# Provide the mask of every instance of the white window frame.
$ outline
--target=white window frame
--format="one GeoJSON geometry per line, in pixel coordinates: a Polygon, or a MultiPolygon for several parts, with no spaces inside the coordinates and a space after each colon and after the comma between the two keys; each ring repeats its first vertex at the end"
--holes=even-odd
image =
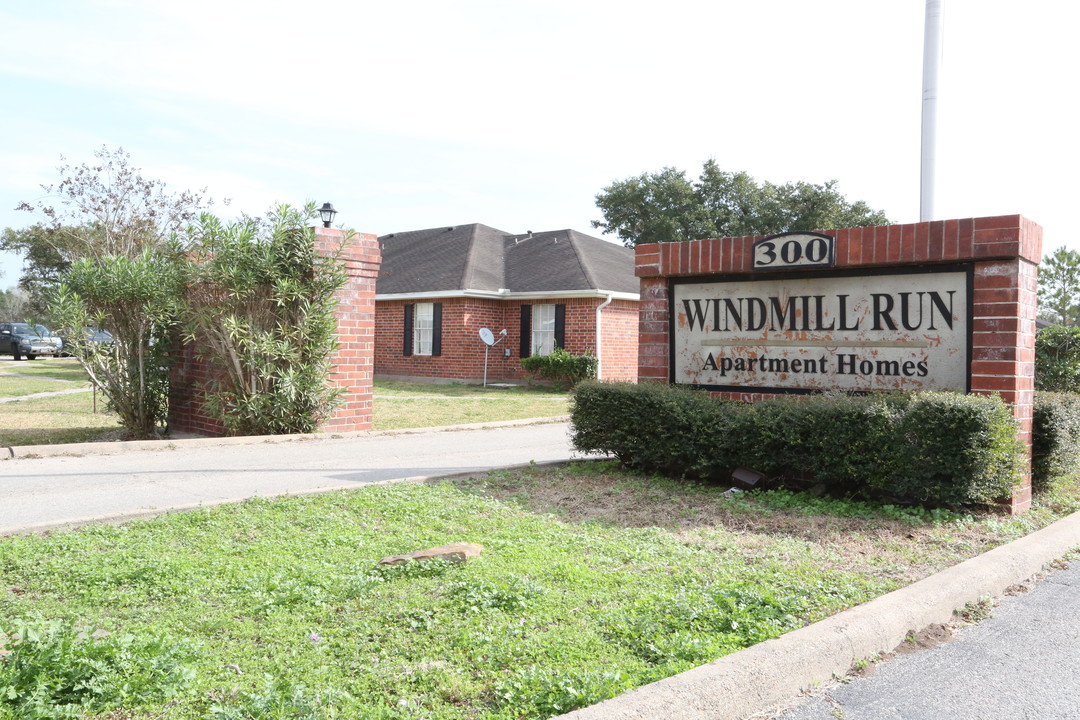
{"type": "Polygon", "coordinates": [[[532,355],[539,355],[544,356],[549,355],[554,351],[555,337],[556,304],[537,304],[532,306],[532,326],[531,343],[532,355]]]}
{"type": "Polygon", "coordinates": [[[434,303],[416,303],[414,308],[413,327],[413,355],[431,356],[433,348],[434,310],[434,303]]]}

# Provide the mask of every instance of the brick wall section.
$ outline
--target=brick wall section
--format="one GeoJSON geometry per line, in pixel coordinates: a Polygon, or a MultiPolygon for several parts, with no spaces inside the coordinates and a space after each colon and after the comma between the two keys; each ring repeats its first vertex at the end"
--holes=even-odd
{"type": "MultiPolygon", "coordinates": [[[[347,284],[338,292],[338,350],[333,359],[334,368],[328,382],[346,390],[334,414],[319,430],[330,432],[340,432],[371,429],[374,331],[374,302],[375,282],[381,258],[377,237],[371,234],[354,234],[347,237],[343,230],[319,227],[315,229],[315,250],[323,255],[332,255],[342,246],[348,277],[347,284]]],[[[209,364],[196,358],[194,346],[179,349],[170,377],[170,429],[210,436],[226,435],[226,429],[222,425],[203,411],[199,390],[214,378],[209,364]]]]}
{"type": "Polygon", "coordinates": [[[169,404],[169,418],[168,425],[170,432],[176,431],[214,437],[227,434],[224,426],[204,411],[200,396],[201,388],[206,387],[215,376],[215,372],[207,362],[196,357],[196,345],[187,344],[178,348],[174,355],[173,365],[170,369],[169,404]]]}
{"type": "Polygon", "coordinates": [[[342,401],[333,414],[319,429],[324,432],[341,432],[370,430],[372,426],[372,404],[374,365],[375,323],[375,284],[381,260],[381,253],[376,235],[359,233],[348,235],[341,229],[315,228],[315,249],[320,255],[329,256],[341,247],[349,280],[337,293],[338,349],[333,358],[333,369],[328,382],[331,386],[343,389],[342,401]]]}
{"type": "MultiPolygon", "coordinates": [[[[934,265],[958,262],[974,263],[971,381],[972,393],[998,394],[1011,405],[1020,425],[1019,436],[1030,452],[1032,414],[1037,265],[1042,253],[1042,228],[1020,215],[1001,216],[822,231],[836,238],[836,269],[904,265],[934,265]]],[[[636,272],[641,284],[638,368],[639,380],[669,381],[668,277],[751,273],[753,242],[761,236],[643,245],[636,248],[636,272]]],[[[1007,503],[1015,514],[1031,506],[1030,475],[1007,503]]],[[[752,401],[766,397],[759,393],[717,393],[728,398],[752,401]]]]}
{"type": "MultiPolygon", "coordinates": [[[[381,300],[376,303],[375,336],[375,374],[381,378],[402,378],[479,383],[484,379],[484,345],[479,337],[479,328],[488,327],[499,340],[501,330],[506,329],[507,335],[488,351],[487,382],[520,382],[525,378],[520,365],[520,308],[522,304],[566,304],[566,349],[573,354],[595,353],[596,308],[603,302],[603,298],[555,298],[525,301],[466,297],[413,300],[381,300]],[[440,356],[403,356],[404,305],[422,301],[442,303],[442,352],[440,356]],[[510,349],[510,358],[505,357],[505,349],[510,349]]],[[[601,326],[604,342],[604,379],[635,379],[637,357],[636,301],[614,300],[602,310],[601,326]]]]}

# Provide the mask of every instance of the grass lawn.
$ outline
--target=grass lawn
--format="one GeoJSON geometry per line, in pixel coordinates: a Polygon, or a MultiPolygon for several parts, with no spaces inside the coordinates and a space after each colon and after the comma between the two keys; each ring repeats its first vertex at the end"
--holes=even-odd
{"type": "Polygon", "coordinates": [[[77,384],[66,381],[32,377],[0,374],[0,397],[19,397],[32,394],[73,389],[74,388],[85,387],[85,384],[77,384]]]}
{"type": "MultiPolygon", "coordinates": [[[[25,360],[20,362],[0,362],[0,373],[26,376],[49,377],[85,385],[88,383],[88,377],[75,358],[41,358],[34,361],[25,360]]],[[[6,382],[7,378],[0,374],[0,382],[6,382]]]]}
{"type": "Polygon", "coordinates": [[[87,377],[74,359],[59,359],[47,363],[31,361],[5,363],[0,361],[0,397],[17,397],[31,394],[86,387],[90,384],[87,377]]]}
{"type": "MultiPolygon", "coordinates": [[[[39,398],[0,404],[0,447],[27,445],[105,441],[121,439],[123,433],[114,414],[104,411],[105,401],[99,392],[97,396],[98,414],[93,413],[93,392],[39,398]]],[[[73,386],[68,384],[62,390],[73,386]]]]}
{"type": "Polygon", "coordinates": [[[468,385],[425,384],[375,381],[373,407],[373,424],[375,430],[383,430],[450,425],[568,415],[568,395],[545,389],[532,389],[521,387],[497,388],[468,385]]]}
{"type": "Polygon", "coordinates": [[[549,388],[520,386],[500,387],[460,384],[440,384],[374,380],[374,391],[376,395],[388,397],[428,396],[447,397],[500,398],[514,397],[538,399],[542,398],[553,399],[566,397],[566,393],[558,393],[549,388]]]}
{"type": "MultiPolygon", "coordinates": [[[[568,414],[568,396],[564,393],[518,387],[498,388],[463,385],[442,385],[376,381],[373,415],[374,430],[388,430],[558,416],[568,414]]],[[[35,399],[3,404],[0,408],[0,447],[24,445],[117,440],[122,435],[114,415],[104,413],[105,401],[99,392],[97,396],[99,415],[92,412],[92,393],[82,395],[35,399]]],[[[51,359],[47,363],[29,362],[0,364],[0,372],[19,375],[0,374],[0,398],[88,386],[88,378],[73,358],[51,359]],[[58,378],[65,381],[47,380],[45,376],[58,378]],[[31,379],[21,375],[35,375],[31,379]]]]}
{"type": "Polygon", "coordinates": [[[115,526],[95,526],[48,536],[0,538],[0,633],[8,634],[0,665],[0,718],[85,717],[62,714],[52,696],[88,707],[87,717],[105,719],[378,718],[482,719],[545,718],[701,664],[874,597],[1030,531],[1079,506],[1076,495],[1056,498],[1020,518],[976,517],[815,498],[783,492],[724,495],[721,488],[639,477],[596,462],[423,485],[401,484],[307,497],[254,501],[115,526]],[[456,541],[480,542],[486,551],[466,564],[422,563],[378,568],[378,558],[456,541]]]}

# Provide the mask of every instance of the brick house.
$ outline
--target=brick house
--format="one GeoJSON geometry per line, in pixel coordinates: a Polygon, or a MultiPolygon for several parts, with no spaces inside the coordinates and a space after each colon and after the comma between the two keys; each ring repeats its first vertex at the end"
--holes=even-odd
{"type": "Polygon", "coordinates": [[[479,382],[484,378],[485,348],[478,331],[488,327],[498,342],[488,350],[487,378],[490,382],[522,380],[520,358],[561,347],[575,354],[595,354],[599,359],[599,377],[606,380],[636,380],[637,372],[639,282],[634,273],[634,251],[572,230],[564,230],[514,235],[479,223],[390,234],[378,238],[383,259],[375,294],[375,376],[381,379],[419,379],[438,382],[479,382]]]}

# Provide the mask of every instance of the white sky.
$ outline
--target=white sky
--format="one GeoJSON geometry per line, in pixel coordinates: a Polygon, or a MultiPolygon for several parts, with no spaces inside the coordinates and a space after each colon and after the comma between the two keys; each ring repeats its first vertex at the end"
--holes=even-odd
{"type": "MultiPolygon", "coordinates": [[[[841,193],[881,209],[895,222],[918,221],[923,0],[592,1],[414,0],[410,2],[237,0],[7,0],[0,9],[0,227],[25,227],[35,218],[12,210],[19,201],[41,199],[40,184],[54,182],[61,155],[74,164],[91,161],[96,148],[123,146],[143,173],[177,190],[206,187],[214,198],[232,198],[223,214],[261,214],[276,202],[332,201],[346,227],[377,234],[478,221],[511,232],[572,228],[594,235],[595,195],[614,180],[675,165],[694,178],[706,158],[772,182],[838,180],[841,193]]],[[[945,0],[945,44],[941,83],[937,218],[1022,213],[1045,227],[1045,249],[1080,245],[1070,234],[1080,148],[1077,133],[1080,5],[1059,0],[945,0]]],[[[0,255],[0,289],[17,283],[21,262],[0,255]]]]}

